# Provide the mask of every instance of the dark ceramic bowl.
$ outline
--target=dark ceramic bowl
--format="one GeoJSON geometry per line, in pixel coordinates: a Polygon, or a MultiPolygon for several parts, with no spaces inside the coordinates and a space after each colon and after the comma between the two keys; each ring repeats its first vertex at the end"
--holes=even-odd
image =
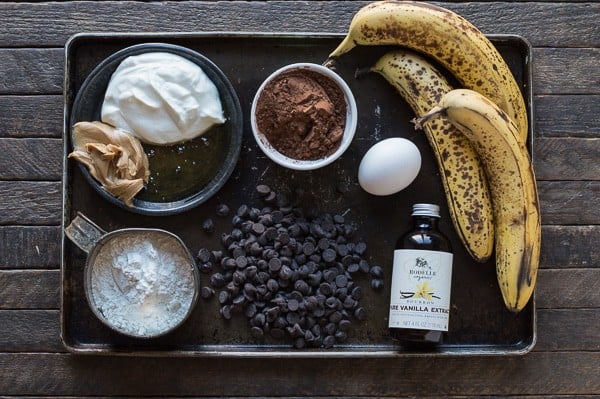
{"type": "Polygon", "coordinates": [[[125,48],[109,56],[96,66],[84,81],[74,100],[70,118],[71,134],[71,149],[73,140],[73,124],[83,121],[100,121],[101,109],[107,87],[113,73],[121,62],[127,57],[149,52],[164,52],[176,54],[198,64],[218,89],[226,120],[224,124],[211,128],[207,133],[190,141],[169,146],[149,146],[142,143],[147,154],[160,154],[156,156],[148,156],[152,182],[133,199],[133,206],[129,206],[109,193],[94,179],[83,165],[79,166],[85,178],[99,194],[113,204],[132,212],[147,215],[172,215],[186,211],[206,201],[217,192],[226,182],[237,164],[241,146],[243,131],[242,111],[236,92],[223,72],[212,62],[201,54],[184,47],[162,43],[144,43],[125,48]],[[153,169],[168,168],[160,172],[170,172],[180,161],[188,163],[184,172],[192,178],[187,179],[174,175],[170,182],[153,186],[153,169]],[[211,154],[210,173],[202,179],[193,179],[197,171],[193,169],[207,157],[204,147],[211,146],[218,148],[218,153],[211,154]]]}

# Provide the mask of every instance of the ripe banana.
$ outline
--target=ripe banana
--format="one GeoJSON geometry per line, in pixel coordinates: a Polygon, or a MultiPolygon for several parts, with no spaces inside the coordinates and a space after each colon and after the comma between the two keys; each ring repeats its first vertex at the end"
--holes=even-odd
{"type": "MultiPolygon", "coordinates": [[[[436,158],[449,209],[454,226],[464,246],[472,257],[479,262],[486,262],[490,257],[494,247],[494,231],[492,207],[485,173],[477,155],[467,138],[448,121],[440,119],[431,122],[423,127],[426,136],[436,158]]],[[[444,94],[452,90],[446,78],[423,57],[409,50],[397,50],[385,53],[370,70],[383,76],[400,94],[411,107],[419,118],[439,102],[444,94]]]]}
{"type": "Polygon", "coordinates": [[[485,168],[490,188],[494,210],[495,230],[496,267],[497,277],[506,307],[514,313],[523,309],[532,295],[536,280],[539,261],[541,240],[541,224],[535,176],[526,146],[517,139],[518,130],[516,126],[498,106],[482,95],[471,90],[459,89],[445,93],[438,105],[414,122],[418,128],[437,115],[442,114],[472,142],[485,168]]]}
{"type": "Polygon", "coordinates": [[[358,45],[397,45],[404,46],[431,56],[452,73],[464,87],[480,92],[500,106],[516,123],[521,141],[525,143],[528,132],[527,110],[518,85],[503,58],[486,36],[468,21],[452,11],[424,2],[387,0],[370,3],[358,11],[352,19],[347,36],[330,55],[324,65],[333,65],[335,59],[358,45]]]}

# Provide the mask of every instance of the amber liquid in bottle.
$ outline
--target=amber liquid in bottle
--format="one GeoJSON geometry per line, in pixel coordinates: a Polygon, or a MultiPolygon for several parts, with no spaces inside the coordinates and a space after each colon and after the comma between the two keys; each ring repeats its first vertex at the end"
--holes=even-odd
{"type": "MultiPolygon", "coordinates": [[[[452,251],[449,239],[438,230],[439,212],[439,206],[430,204],[414,204],[413,209],[413,228],[398,239],[395,250],[420,250],[442,252],[444,257],[449,259],[450,265],[441,265],[441,269],[446,269],[445,279],[447,286],[447,295],[449,300],[451,273],[452,251]]],[[[409,328],[398,328],[390,326],[389,330],[391,337],[406,346],[417,347],[435,345],[442,343],[444,330],[425,328],[417,328],[415,323],[409,328]]],[[[421,294],[414,292],[404,292],[403,296],[413,295],[413,299],[419,295],[425,295],[422,308],[428,306],[427,298],[432,299],[436,298],[435,293],[426,292],[421,294]],[[430,297],[427,295],[435,295],[430,297]]],[[[393,273],[403,274],[402,266],[396,264],[396,253],[393,273]]],[[[434,305],[428,305],[431,312],[434,305]]],[[[392,291],[396,287],[392,283],[392,291]]],[[[417,280],[421,285],[423,280],[417,280]]],[[[390,322],[393,316],[390,312],[390,322]]],[[[447,321],[444,329],[447,331],[447,321]]],[[[398,278],[404,278],[401,274],[398,278]]]]}

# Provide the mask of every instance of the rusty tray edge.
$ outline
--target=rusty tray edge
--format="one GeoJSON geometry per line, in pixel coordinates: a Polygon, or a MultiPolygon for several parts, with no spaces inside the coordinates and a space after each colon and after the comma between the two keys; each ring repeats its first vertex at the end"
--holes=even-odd
{"type": "MultiPolygon", "coordinates": [[[[390,349],[380,350],[360,350],[344,351],[342,347],[336,351],[330,350],[299,351],[291,349],[262,351],[258,350],[225,350],[229,345],[220,346],[212,345],[209,350],[133,351],[116,351],[103,347],[72,346],[65,335],[64,292],[65,268],[65,237],[64,230],[67,222],[70,205],[67,183],[68,165],[66,157],[69,152],[67,134],[69,130],[68,121],[67,99],[70,88],[68,60],[71,47],[80,39],[146,39],[150,40],[163,39],[183,39],[212,37],[217,38],[258,38],[262,37],[273,38],[343,38],[346,33],[322,32],[242,32],[214,31],[212,32],[149,32],[145,33],[131,32],[95,32],[75,34],[68,39],[64,47],[63,116],[63,164],[62,185],[61,250],[60,325],[60,338],[64,347],[69,353],[83,355],[100,355],[146,357],[203,357],[207,358],[220,357],[243,358],[396,358],[423,357],[505,356],[522,356],[532,351],[537,342],[537,326],[536,295],[535,290],[531,300],[532,332],[531,341],[508,346],[492,345],[462,345],[458,347],[444,347],[438,352],[404,352],[390,349]]],[[[530,42],[522,36],[514,34],[485,34],[491,41],[520,45],[524,51],[525,57],[524,63],[525,69],[524,79],[525,91],[524,96],[528,109],[529,127],[527,143],[533,163],[533,147],[534,125],[532,48],[530,42]]]]}

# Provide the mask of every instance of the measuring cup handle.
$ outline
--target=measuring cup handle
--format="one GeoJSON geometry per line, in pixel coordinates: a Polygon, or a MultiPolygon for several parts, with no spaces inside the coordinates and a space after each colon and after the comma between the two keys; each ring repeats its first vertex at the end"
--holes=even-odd
{"type": "Polygon", "coordinates": [[[77,246],[88,254],[95,245],[106,232],[80,212],[77,215],[65,229],[65,235],[77,246]]]}

